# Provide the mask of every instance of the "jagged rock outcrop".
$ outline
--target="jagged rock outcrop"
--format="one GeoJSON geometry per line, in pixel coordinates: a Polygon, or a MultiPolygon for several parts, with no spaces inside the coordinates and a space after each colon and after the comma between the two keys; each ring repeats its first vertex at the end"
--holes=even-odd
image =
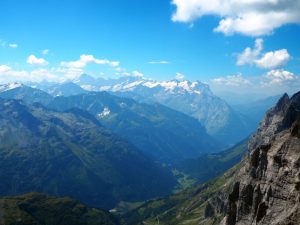
{"type": "Polygon", "coordinates": [[[287,225],[300,224],[300,91],[291,98],[285,94],[278,102],[276,106],[267,112],[256,133],[249,142],[249,154],[244,164],[236,176],[236,181],[231,192],[228,197],[227,206],[227,212],[222,224],[231,225],[265,224],[280,225],[287,225]]]}

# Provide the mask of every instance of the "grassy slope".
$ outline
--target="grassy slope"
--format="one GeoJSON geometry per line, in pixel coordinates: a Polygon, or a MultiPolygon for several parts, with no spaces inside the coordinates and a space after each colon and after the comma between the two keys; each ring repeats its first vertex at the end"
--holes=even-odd
{"type": "Polygon", "coordinates": [[[224,202],[226,201],[227,195],[231,189],[233,184],[235,173],[240,167],[241,163],[239,163],[223,175],[211,181],[193,188],[185,190],[167,198],[160,199],[149,201],[136,209],[122,216],[122,223],[127,225],[148,224],[156,224],[165,225],[190,224],[188,225],[199,224],[216,224],[223,218],[224,212],[224,202]],[[205,212],[208,202],[211,202],[214,207],[214,216],[205,218],[205,212]]]}
{"type": "Polygon", "coordinates": [[[61,224],[68,225],[116,225],[120,223],[108,212],[103,210],[93,208],[89,208],[79,202],[69,198],[59,198],[49,197],[43,194],[35,193],[30,193],[21,196],[13,197],[7,197],[1,198],[2,204],[0,211],[2,210],[3,214],[2,222],[6,225],[59,225],[61,224]]]}

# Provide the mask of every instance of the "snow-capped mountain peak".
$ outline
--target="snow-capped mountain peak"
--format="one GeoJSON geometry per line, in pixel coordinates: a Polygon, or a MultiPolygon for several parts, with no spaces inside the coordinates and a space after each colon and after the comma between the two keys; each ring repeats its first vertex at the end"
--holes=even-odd
{"type": "Polygon", "coordinates": [[[134,77],[130,76],[126,77],[122,77],[118,79],[106,79],[108,80],[102,78],[98,79],[93,78],[88,75],[84,74],[74,81],[73,82],[79,85],[84,89],[90,91],[100,91],[123,92],[128,92],[143,89],[143,90],[154,91],[151,89],[155,89],[157,91],[162,91],[167,93],[178,94],[191,94],[200,95],[204,93],[210,93],[209,86],[199,81],[192,82],[188,80],[179,80],[173,79],[175,80],[160,81],[148,79],[141,77],[134,77]]]}
{"type": "Polygon", "coordinates": [[[109,116],[109,115],[111,112],[109,108],[108,107],[104,107],[103,111],[101,112],[97,115],[99,118],[103,118],[107,116],[109,116]]]}
{"type": "Polygon", "coordinates": [[[21,83],[17,82],[13,82],[13,83],[4,84],[0,85],[0,92],[3,92],[17,88],[25,86],[21,83]]]}
{"type": "Polygon", "coordinates": [[[141,84],[145,87],[151,88],[155,88],[159,87],[164,89],[165,92],[176,94],[195,94],[199,95],[203,93],[204,92],[210,92],[208,85],[206,85],[198,81],[193,82],[186,80],[181,81],[177,80],[172,80],[168,81],[160,81],[162,82],[156,81],[147,81],[141,84]]]}

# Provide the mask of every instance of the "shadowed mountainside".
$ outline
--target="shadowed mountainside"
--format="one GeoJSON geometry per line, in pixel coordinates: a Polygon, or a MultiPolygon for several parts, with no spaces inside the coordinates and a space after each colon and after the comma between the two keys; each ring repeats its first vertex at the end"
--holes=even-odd
{"type": "Polygon", "coordinates": [[[113,134],[105,128],[89,113],[76,109],[63,113],[49,110],[39,104],[28,106],[18,100],[8,100],[0,99],[0,180],[0,195],[12,195],[34,191],[63,196],[70,196],[90,205],[104,207],[109,209],[121,200],[130,201],[144,200],[170,193],[175,183],[173,176],[168,170],[163,168],[144,155],[131,144],[113,134]]]}

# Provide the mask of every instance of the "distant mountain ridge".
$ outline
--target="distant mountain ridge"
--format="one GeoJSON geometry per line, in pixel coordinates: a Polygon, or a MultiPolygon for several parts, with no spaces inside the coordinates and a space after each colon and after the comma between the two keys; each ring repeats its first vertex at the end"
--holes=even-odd
{"type": "Polygon", "coordinates": [[[237,112],[223,100],[212,93],[208,85],[198,81],[193,82],[186,80],[157,81],[143,78],[144,77],[122,77],[118,79],[111,79],[107,80],[103,79],[97,79],[85,74],[80,77],[76,80],[73,81],[86,90],[99,91],[108,91],[120,96],[129,97],[142,102],[157,102],[166,106],[184,113],[195,118],[200,121],[210,135],[212,135],[217,139],[228,144],[233,144],[247,137],[255,129],[255,125],[250,122],[249,118],[237,112]]]}
{"type": "Polygon", "coordinates": [[[29,103],[40,102],[38,103],[48,104],[53,98],[51,95],[39,89],[28,86],[21,83],[8,83],[10,84],[6,84],[0,85],[0,97],[6,99],[13,99],[22,100],[29,103]]]}
{"type": "Polygon", "coordinates": [[[40,83],[32,83],[28,85],[31,86],[31,87],[42,90],[55,97],[58,96],[69,96],[81,94],[89,92],[83,89],[79,86],[72,82],[54,83],[46,82],[42,82],[40,83]]]}
{"type": "Polygon", "coordinates": [[[249,118],[258,126],[261,120],[262,120],[266,113],[268,109],[269,109],[276,105],[277,101],[281,98],[282,95],[275,95],[277,96],[272,96],[258,100],[251,102],[244,102],[243,104],[233,105],[233,108],[238,112],[248,117],[249,118]]]}
{"type": "Polygon", "coordinates": [[[162,162],[172,162],[198,156],[204,153],[218,150],[218,145],[205,131],[205,130],[198,121],[179,112],[175,111],[157,103],[153,104],[149,104],[139,103],[131,99],[114,96],[105,92],[91,92],[86,94],[67,97],[57,97],[47,106],[62,111],[76,107],[82,109],[86,110],[96,117],[104,125],[121,136],[129,140],[139,148],[149,155],[162,162]]]}
{"type": "Polygon", "coordinates": [[[34,191],[63,196],[70,196],[90,205],[109,209],[120,201],[139,201],[170,193],[176,182],[172,174],[139,151],[136,147],[104,128],[96,118],[85,111],[74,109],[64,112],[50,110],[38,103],[27,105],[17,100],[6,100],[0,98],[0,124],[1,128],[0,135],[0,195],[14,195],[34,191]]]}
{"type": "Polygon", "coordinates": [[[114,79],[95,78],[85,73],[80,76],[70,81],[61,84],[57,83],[49,83],[45,82],[37,83],[28,83],[29,86],[40,89],[54,96],[68,96],[85,93],[88,91],[107,91],[118,96],[131,98],[139,102],[154,103],[159,103],[176,110],[184,113],[199,120],[209,134],[219,141],[224,143],[228,146],[231,146],[242,140],[248,136],[254,131],[256,126],[253,122],[252,118],[227,104],[227,102],[213,94],[208,85],[199,81],[177,80],[159,81],[148,79],[142,77],[126,76],[114,79]]]}
{"type": "Polygon", "coordinates": [[[35,102],[39,102],[45,106],[56,110],[63,111],[75,108],[88,111],[104,125],[111,130],[131,142],[141,150],[161,162],[172,163],[189,158],[197,157],[204,153],[216,151],[221,149],[220,145],[208,135],[202,125],[196,120],[184,114],[166,107],[157,103],[147,104],[138,102],[134,100],[122,97],[118,97],[105,92],[91,92],[75,95],[54,97],[38,89],[29,87],[23,86],[0,93],[0,97],[11,99],[19,99],[31,104],[35,102]]]}
{"type": "MultiPolygon", "coordinates": [[[[157,81],[140,77],[126,76],[115,79],[111,79],[95,78],[86,74],[82,74],[81,76],[71,81],[81,87],[76,94],[80,94],[86,91],[107,91],[118,96],[131,98],[139,102],[154,103],[159,103],[178,111],[182,112],[200,121],[210,135],[222,142],[228,145],[232,145],[242,140],[248,136],[254,131],[255,127],[250,118],[242,114],[235,110],[223,100],[212,93],[208,85],[198,81],[179,80],[157,81]]],[[[55,93],[52,86],[46,83],[41,83],[33,86],[52,94],[55,93]]],[[[59,92],[59,96],[70,96],[67,90],[59,92]]],[[[62,84],[57,84],[58,88],[62,84]]],[[[72,89],[77,90],[74,87],[72,89]]]]}

